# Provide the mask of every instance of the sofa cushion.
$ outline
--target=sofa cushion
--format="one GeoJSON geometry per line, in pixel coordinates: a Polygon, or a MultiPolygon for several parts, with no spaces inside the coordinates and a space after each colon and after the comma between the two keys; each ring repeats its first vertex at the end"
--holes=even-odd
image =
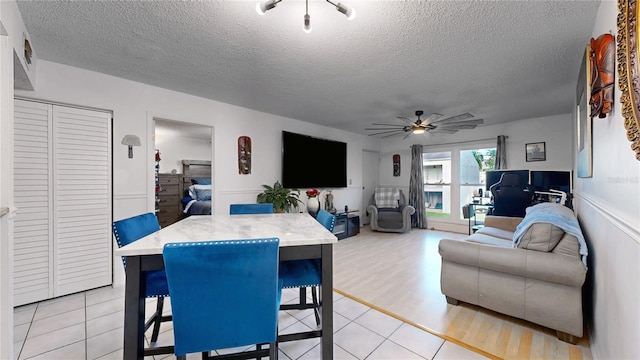
{"type": "Polygon", "coordinates": [[[533,223],[522,237],[522,239],[518,245],[518,248],[540,251],[545,252],[549,252],[553,250],[565,234],[564,230],[550,223],[533,223]]]}
{"type": "Polygon", "coordinates": [[[553,250],[552,252],[558,254],[570,256],[576,258],[580,258],[579,250],[580,246],[578,240],[575,236],[565,233],[564,235],[558,244],[553,250]]]}
{"type": "Polygon", "coordinates": [[[487,226],[484,227],[479,229],[476,233],[478,233],[486,235],[500,238],[505,240],[512,241],[514,232],[491,227],[485,227],[487,226]]]}
{"type": "Polygon", "coordinates": [[[465,241],[471,242],[488,245],[504,247],[512,247],[512,240],[507,240],[492,236],[477,232],[477,233],[470,235],[465,241]]]}

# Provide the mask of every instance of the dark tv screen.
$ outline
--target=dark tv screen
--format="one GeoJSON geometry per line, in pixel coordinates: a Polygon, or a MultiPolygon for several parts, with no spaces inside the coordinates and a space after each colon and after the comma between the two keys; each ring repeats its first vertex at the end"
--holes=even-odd
{"type": "Polygon", "coordinates": [[[489,190],[491,185],[499,182],[503,173],[516,173],[520,176],[521,180],[524,184],[529,184],[529,170],[495,170],[493,171],[486,171],[486,190],[489,190]]]}
{"type": "Polygon", "coordinates": [[[286,188],[334,188],[347,187],[347,144],[343,142],[317,138],[305,135],[282,131],[282,185],[286,188]]]}
{"type": "Polygon", "coordinates": [[[535,191],[548,191],[552,189],[563,191],[566,193],[571,193],[571,171],[531,171],[531,184],[534,188],[535,191]]]}

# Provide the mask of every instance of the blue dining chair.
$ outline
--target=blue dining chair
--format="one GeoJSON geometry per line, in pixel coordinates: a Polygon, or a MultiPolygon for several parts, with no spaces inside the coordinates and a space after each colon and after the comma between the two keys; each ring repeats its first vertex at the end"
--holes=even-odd
{"type": "Polygon", "coordinates": [[[173,317],[174,351],[176,356],[182,357],[189,353],[201,352],[204,359],[216,358],[208,355],[209,351],[256,344],[256,350],[242,353],[242,358],[260,358],[267,355],[271,359],[277,359],[277,322],[281,291],[278,276],[279,240],[275,238],[259,239],[212,241],[166,244],[162,250],[171,298],[173,317]],[[270,344],[268,349],[262,348],[266,344],[270,344]]]}
{"type": "MultiPolygon", "coordinates": [[[[169,296],[166,275],[164,269],[146,272],[146,290],[144,296],[148,298],[154,297],[157,298],[156,312],[145,322],[145,333],[153,324],[153,329],[150,343],[152,346],[156,343],[159,333],[161,322],[169,321],[173,320],[171,316],[162,316],[164,301],[164,297],[169,296]]],[[[147,213],[113,222],[113,234],[116,240],[118,247],[122,247],[161,229],[156,216],[152,213],[147,213]]],[[[122,257],[123,264],[126,270],[126,257],[122,257]]]]}
{"type": "Polygon", "coordinates": [[[252,203],[250,204],[230,204],[230,215],[249,214],[268,214],[273,213],[273,203],[252,203]]]}
{"type": "MultiPolygon", "coordinates": [[[[281,305],[281,310],[300,310],[313,308],[316,320],[316,324],[320,325],[320,312],[317,292],[317,288],[321,282],[321,263],[319,259],[306,259],[302,260],[280,261],[280,277],[283,282],[283,288],[300,288],[299,301],[297,304],[285,304],[281,305]],[[307,287],[311,287],[312,303],[307,303],[306,292],[307,287]]],[[[316,220],[319,222],[328,230],[332,233],[336,222],[336,217],[327,211],[322,209],[317,213],[316,220]]]]}

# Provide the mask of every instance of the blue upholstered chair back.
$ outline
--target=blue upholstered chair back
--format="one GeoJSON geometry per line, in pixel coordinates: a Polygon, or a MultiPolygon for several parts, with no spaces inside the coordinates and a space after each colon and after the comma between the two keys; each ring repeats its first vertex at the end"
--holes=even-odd
{"type": "MultiPolygon", "coordinates": [[[[117,221],[113,223],[113,233],[117,243],[118,247],[122,247],[140,239],[161,229],[156,216],[152,213],[146,213],[129,218],[117,221]]],[[[169,294],[164,270],[153,271],[147,272],[147,284],[145,297],[163,296],[168,296],[169,294]]],[[[126,268],[126,257],[122,257],[123,264],[126,268]]]]}
{"type": "Polygon", "coordinates": [[[266,214],[273,213],[273,203],[253,203],[251,204],[230,204],[230,215],[249,214],[266,214]]]}
{"type": "Polygon", "coordinates": [[[176,355],[264,343],[275,343],[277,334],[277,321],[279,305],[278,261],[279,243],[278,238],[228,241],[216,241],[185,243],[171,243],[164,246],[163,254],[171,298],[176,355]]]}
{"type": "Polygon", "coordinates": [[[327,211],[325,210],[320,210],[318,213],[316,218],[318,222],[320,222],[325,228],[331,232],[333,232],[335,225],[336,221],[336,217],[327,211]]]}

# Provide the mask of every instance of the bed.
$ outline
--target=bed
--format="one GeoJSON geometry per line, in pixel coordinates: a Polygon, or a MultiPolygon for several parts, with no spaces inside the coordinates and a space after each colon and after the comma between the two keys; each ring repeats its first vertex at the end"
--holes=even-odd
{"type": "Polygon", "coordinates": [[[211,215],[211,196],[212,192],[211,177],[211,161],[199,160],[182,160],[183,175],[181,185],[183,199],[182,197],[183,211],[185,217],[192,215],[211,215]]]}

